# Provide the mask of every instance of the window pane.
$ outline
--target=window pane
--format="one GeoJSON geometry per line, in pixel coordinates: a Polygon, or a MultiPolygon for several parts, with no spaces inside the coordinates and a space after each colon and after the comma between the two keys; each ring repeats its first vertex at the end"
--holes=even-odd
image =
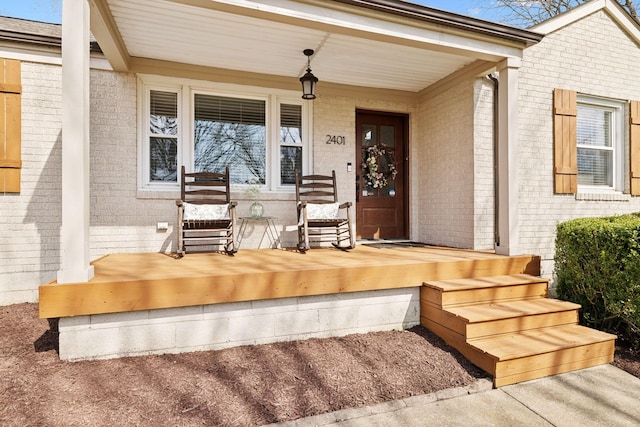
{"type": "Polygon", "coordinates": [[[295,170],[302,171],[302,147],[281,146],[280,149],[280,162],[281,180],[281,184],[295,184],[295,170]]]}
{"type": "Polygon", "coordinates": [[[362,127],[362,147],[368,147],[378,144],[376,131],[377,129],[376,125],[372,125],[364,124],[362,127]]]}
{"type": "Polygon", "coordinates": [[[395,147],[395,127],[387,125],[380,125],[380,143],[388,147],[395,147]]]}
{"type": "Polygon", "coordinates": [[[156,135],[177,135],[177,93],[156,91],[152,90],[150,93],[150,133],[156,135]]]}
{"type": "Polygon", "coordinates": [[[577,154],[578,156],[578,170],[579,168],[578,181],[578,185],[592,185],[613,186],[613,178],[612,174],[613,164],[613,151],[609,150],[604,150],[584,148],[578,148],[577,154]]]}
{"type": "Polygon", "coordinates": [[[162,138],[150,137],[150,181],[154,182],[177,182],[177,139],[173,138],[162,138]]]}
{"type": "Polygon", "coordinates": [[[280,127],[280,142],[287,144],[302,144],[302,105],[297,105],[281,104],[280,109],[281,118],[280,119],[281,126],[280,127]]]}
{"type": "Polygon", "coordinates": [[[266,175],[266,141],[265,102],[260,100],[249,100],[197,94],[195,98],[194,149],[194,171],[204,171],[223,172],[226,166],[230,166],[231,182],[243,184],[253,182],[264,184],[266,175]]]}
{"type": "Polygon", "coordinates": [[[612,112],[595,107],[589,106],[579,105],[577,119],[577,145],[583,145],[605,147],[612,147],[611,128],[611,120],[612,112]]]}

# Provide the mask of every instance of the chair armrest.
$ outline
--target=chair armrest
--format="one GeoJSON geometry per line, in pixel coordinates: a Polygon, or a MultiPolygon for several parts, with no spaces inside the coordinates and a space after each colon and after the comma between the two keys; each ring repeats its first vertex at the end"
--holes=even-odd
{"type": "Polygon", "coordinates": [[[352,205],[352,203],[350,202],[345,202],[339,205],[340,210],[341,209],[346,208],[350,208],[352,205]]]}
{"type": "Polygon", "coordinates": [[[177,207],[181,207],[183,205],[183,201],[181,200],[176,200],[176,205],[177,207]]]}
{"type": "Polygon", "coordinates": [[[236,201],[231,201],[229,204],[229,209],[236,208],[238,204],[236,201]]]}
{"type": "Polygon", "coordinates": [[[301,208],[306,208],[307,204],[307,201],[301,201],[299,202],[298,203],[298,207],[301,208]]]}

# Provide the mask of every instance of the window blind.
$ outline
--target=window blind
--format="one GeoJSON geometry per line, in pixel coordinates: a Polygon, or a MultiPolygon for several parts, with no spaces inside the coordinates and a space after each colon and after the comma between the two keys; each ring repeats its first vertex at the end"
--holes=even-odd
{"type": "Polygon", "coordinates": [[[600,107],[578,105],[577,128],[578,181],[579,185],[613,186],[613,151],[612,128],[612,112],[600,107]]]}

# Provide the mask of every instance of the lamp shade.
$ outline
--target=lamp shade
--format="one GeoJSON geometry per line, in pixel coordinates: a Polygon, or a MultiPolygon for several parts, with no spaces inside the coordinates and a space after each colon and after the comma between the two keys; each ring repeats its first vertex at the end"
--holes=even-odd
{"type": "Polygon", "coordinates": [[[308,68],[306,73],[299,79],[302,85],[302,89],[303,93],[302,98],[307,100],[311,100],[316,98],[315,91],[316,83],[318,82],[318,78],[311,73],[311,69],[308,68]]]}

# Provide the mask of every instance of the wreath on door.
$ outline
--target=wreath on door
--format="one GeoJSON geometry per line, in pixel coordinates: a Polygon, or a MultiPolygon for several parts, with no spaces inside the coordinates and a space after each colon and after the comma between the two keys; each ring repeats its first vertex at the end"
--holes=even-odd
{"type": "Polygon", "coordinates": [[[392,181],[394,181],[398,172],[395,164],[395,160],[391,152],[387,150],[386,146],[382,144],[377,144],[366,148],[365,158],[362,164],[364,179],[367,186],[378,189],[384,188],[392,181]],[[385,161],[383,164],[381,160],[385,161]]]}

